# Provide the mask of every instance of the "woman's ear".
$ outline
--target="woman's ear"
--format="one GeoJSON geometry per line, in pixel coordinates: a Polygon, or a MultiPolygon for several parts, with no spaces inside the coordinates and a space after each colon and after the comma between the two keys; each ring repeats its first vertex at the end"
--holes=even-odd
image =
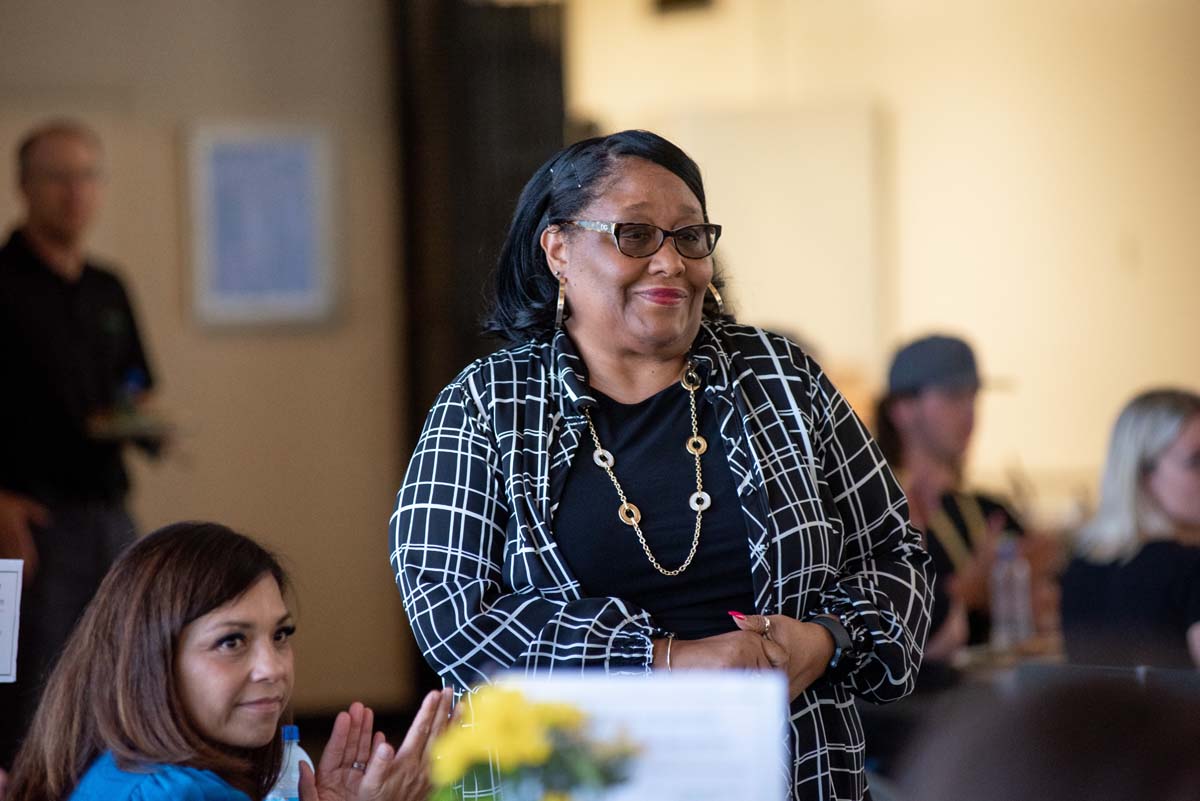
{"type": "Polygon", "coordinates": [[[541,233],[540,244],[545,254],[547,263],[552,274],[558,275],[567,265],[567,236],[559,225],[550,225],[541,233]]]}

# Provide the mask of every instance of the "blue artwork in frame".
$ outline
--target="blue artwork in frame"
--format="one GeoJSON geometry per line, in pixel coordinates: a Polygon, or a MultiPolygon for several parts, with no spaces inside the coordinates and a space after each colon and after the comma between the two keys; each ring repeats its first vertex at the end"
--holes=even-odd
{"type": "Polygon", "coordinates": [[[212,324],[315,322],[329,317],[333,306],[333,284],[330,156],[327,137],[319,131],[239,126],[207,126],[196,129],[191,141],[194,307],[200,321],[212,324]]]}

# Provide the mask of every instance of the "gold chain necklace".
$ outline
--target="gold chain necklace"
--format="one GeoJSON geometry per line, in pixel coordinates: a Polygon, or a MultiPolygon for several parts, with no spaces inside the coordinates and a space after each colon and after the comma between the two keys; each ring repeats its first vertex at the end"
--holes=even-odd
{"type": "Polygon", "coordinates": [[[588,409],[583,409],[595,448],[593,459],[596,464],[604,469],[615,488],[621,502],[618,508],[618,516],[622,523],[633,527],[645,555],[656,570],[666,576],[678,576],[690,566],[697,551],[700,538],[703,512],[711,506],[711,498],[703,489],[701,463],[701,455],[707,451],[707,440],[699,434],[695,395],[700,386],[699,376],[689,362],[679,383],[689,392],[689,401],[692,433],[685,443],[685,449],[693,455],[695,461],[696,491],[689,497],[689,506],[696,512],[695,529],[690,551],[683,563],[677,569],[669,570],[661,565],[652,552],[640,527],[641,512],[633,503],[629,502],[613,470],[615,463],[613,455],[602,447],[588,409]]]}

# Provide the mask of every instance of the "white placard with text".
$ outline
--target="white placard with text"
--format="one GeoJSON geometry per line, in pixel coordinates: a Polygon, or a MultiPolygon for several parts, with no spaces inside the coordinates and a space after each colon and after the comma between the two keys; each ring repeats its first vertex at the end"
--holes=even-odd
{"type": "Polygon", "coordinates": [[[11,683],[16,681],[16,666],[23,567],[23,560],[0,559],[0,683],[11,683]]]}
{"type": "Polygon", "coordinates": [[[519,688],[531,699],[572,703],[587,713],[592,734],[606,740],[622,733],[641,748],[628,782],[605,795],[605,801],[728,801],[732,799],[785,800],[788,769],[786,684],[779,673],[687,672],[641,678],[614,678],[599,676],[551,677],[505,676],[500,683],[519,688]]]}

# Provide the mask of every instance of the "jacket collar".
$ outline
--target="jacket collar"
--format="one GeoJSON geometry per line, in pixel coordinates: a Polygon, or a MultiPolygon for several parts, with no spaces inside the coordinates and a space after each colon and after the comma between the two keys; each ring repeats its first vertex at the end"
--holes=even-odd
{"type": "MultiPolygon", "coordinates": [[[[595,406],[597,402],[588,382],[587,367],[564,328],[555,332],[551,344],[554,372],[562,388],[565,413],[582,416],[583,410],[595,406]]],[[[718,391],[728,386],[727,354],[721,343],[719,335],[720,322],[704,320],[689,352],[689,358],[704,384],[718,391]]]]}
{"type": "Polygon", "coordinates": [[[562,388],[564,400],[564,411],[573,414],[582,415],[583,410],[596,405],[596,400],[588,383],[586,366],[565,330],[560,328],[555,332],[552,342],[552,349],[555,374],[562,388]]]}

